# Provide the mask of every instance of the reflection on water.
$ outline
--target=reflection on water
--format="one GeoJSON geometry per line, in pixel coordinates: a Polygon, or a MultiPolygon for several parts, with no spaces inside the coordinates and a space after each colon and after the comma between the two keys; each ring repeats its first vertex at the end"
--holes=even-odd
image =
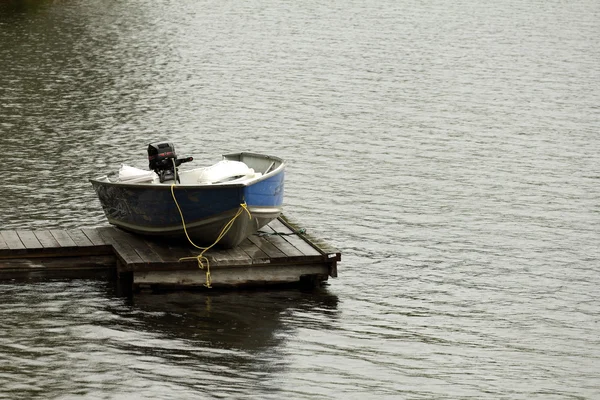
{"type": "Polygon", "coordinates": [[[48,7],[51,4],[55,2],[55,0],[4,0],[0,5],[0,15],[5,18],[9,18],[13,17],[15,18],[24,17],[29,14],[33,14],[37,12],[42,11],[48,7]]]}
{"type": "Polygon", "coordinates": [[[234,292],[141,294],[131,299],[116,297],[112,287],[97,281],[56,282],[0,285],[0,313],[4,316],[0,324],[0,334],[4,339],[0,350],[5,360],[0,368],[0,398],[19,396],[52,398],[57,396],[80,395],[103,398],[124,393],[134,394],[141,388],[152,398],[192,397],[199,392],[228,395],[241,391],[240,382],[252,378],[265,393],[277,393],[277,387],[268,382],[259,383],[271,373],[284,370],[289,365],[284,353],[285,341],[298,334],[298,324],[310,317],[311,329],[330,329],[337,319],[337,297],[324,289],[308,292],[295,290],[234,292]]]}
{"type": "MultiPolygon", "coordinates": [[[[283,329],[281,319],[296,312],[324,313],[330,317],[334,317],[338,301],[337,296],[324,289],[305,292],[298,290],[254,291],[227,293],[196,293],[184,292],[156,294],[136,294],[132,301],[132,306],[148,314],[144,322],[149,330],[160,332],[169,336],[178,335],[190,339],[198,339],[220,348],[254,351],[276,346],[292,332],[279,332],[283,329]]],[[[328,329],[325,323],[314,328],[328,329]]]]}

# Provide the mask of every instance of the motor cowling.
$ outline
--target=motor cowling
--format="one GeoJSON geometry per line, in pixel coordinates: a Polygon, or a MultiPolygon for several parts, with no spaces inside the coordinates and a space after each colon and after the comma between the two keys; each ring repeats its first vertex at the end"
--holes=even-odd
{"type": "Polygon", "coordinates": [[[175,150],[174,144],[169,142],[158,142],[149,144],[147,149],[149,162],[149,168],[159,175],[160,183],[169,180],[175,180],[179,181],[179,178],[177,174],[177,168],[181,163],[192,161],[193,157],[178,159],[175,150]]]}

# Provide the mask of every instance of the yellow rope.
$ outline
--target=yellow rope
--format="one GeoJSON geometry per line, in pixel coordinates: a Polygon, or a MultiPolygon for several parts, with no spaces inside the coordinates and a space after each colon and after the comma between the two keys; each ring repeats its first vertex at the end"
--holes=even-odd
{"type": "Polygon", "coordinates": [[[188,257],[180,258],[179,261],[190,260],[196,259],[200,269],[203,269],[206,264],[206,282],[204,286],[211,289],[211,278],[209,260],[204,255],[204,253],[217,244],[227,233],[233,225],[239,215],[241,215],[245,210],[251,220],[252,216],[245,202],[239,205],[240,207],[234,216],[223,228],[214,243],[207,247],[202,247],[195,244],[191,239],[188,233],[184,217],[181,209],[175,196],[174,190],[175,184],[171,184],[171,193],[180,215],[185,234],[190,244],[203,251],[198,256],[194,257],[188,257]]]}

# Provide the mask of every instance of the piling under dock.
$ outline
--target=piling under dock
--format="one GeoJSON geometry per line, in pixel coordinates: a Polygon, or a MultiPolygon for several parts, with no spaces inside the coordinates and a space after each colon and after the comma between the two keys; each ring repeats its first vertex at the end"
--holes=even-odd
{"type": "Polygon", "coordinates": [[[298,283],[316,285],[323,283],[330,277],[337,277],[337,264],[341,259],[341,253],[319,240],[307,236],[285,217],[280,217],[233,249],[221,249],[213,248],[204,253],[205,258],[201,269],[196,257],[202,252],[184,239],[176,242],[135,235],[111,226],[92,228],[36,230],[0,230],[0,280],[39,277],[78,277],[93,273],[112,274],[122,282],[126,282],[134,290],[157,287],[178,288],[203,287],[207,282],[207,268],[210,268],[210,283],[212,287],[240,287],[298,283]]]}

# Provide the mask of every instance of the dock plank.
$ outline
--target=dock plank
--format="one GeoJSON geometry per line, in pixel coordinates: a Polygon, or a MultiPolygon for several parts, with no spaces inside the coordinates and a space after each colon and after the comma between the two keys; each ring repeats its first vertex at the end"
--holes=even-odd
{"type": "Polygon", "coordinates": [[[39,249],[44,247],[36,237],[33,231],[25,230],[17,230],[16,232],[22,242],[27,249],[39,249]]]}
{"type": "Polygon", "coordinates": [[[288,257],[280,250],[274,245],[262,237],[256,235],[252,235],[247,239],[254,244],[270,258],[275,259],[287,259],[288,257]]]}
{"type": "Polygon", "coordinates": [[[19,250],[24,249],[26,248],[17,234],[16,231],[10,230],[6,230],[8,231],[1,231],[0,234],[3,238],[9,249],[14,250],[19,250]]]}
{"type": "Polygon", "coordinates": [[[54,237],[61,247],[77,247],[76,243],[72,240],[70,236],[63,230],[50,230],[51,233],[53,237],[54,237]]]}
{"type": "Polygon", "coordinates": [[[244,251],[238,247],[234,248],[228,250],[230,258],[231,261],[241,265],[249,265],[253,263],[253,261],[251,257],[244,251]]]}
{"type": "Polygon", "coordinates": [[[206,252],[205,255],[209,260],[211,265],[216,266],[232,265],[237,263],[232,257],[230,253],[227,249],[218,249],[213,248],[206,252]]]}
{"type": "Polygon", "coordinates": [[[146,239],[146,243],[160,258],[165,263],[179,263],[179,258],[193,257],[198,255],[201,251],[192,247],[185,242],[186,245],[176,245],[175,243],[171,242],[162,241],[158,239],[146,239]]]}
{"type": "Polygon", "coordinates": [[[305,255],[310,256],[322,256],[323,254],[313,247],[307,241],[302,238],[296,233],[288,226],[284,224],[281,220],[276,220],[268,225],[276,232],[285,233],[285,239],[305,255]]]}
{"type": "Polygon", "coordinates": [[[77,246],[82,247],[86,247],[93,246],[93,244],[89,239],[82,231],[81,229],[68,229],[70,230],[66,230],[66,232],[76,244],[77,246]]]}
{"type": "Polygon", "coordinates": [[[276,247],[285,254],[288,259],[291,259],[305,256],[302,253],[290,243],[280,236],[275,235],[273,236],[265,237],[265,239],[276,247]]]}
{"type": "Polygon", "coordinates": [[[260,237],[271,243],[281,251],[289,258],[305,257],[306,256],[283,236],[278,235],[276,231],[270,226],[263,227],[263,231],[268,232],[260,237]]]}
{"type": "Polygon", "coordinates": [[[86,236],[93,244],[97,246],[108,245],[109,243],[101,236],[97,230],[98,229],[87,228],[82,229],[82,231],[86,236]]]}
{"type": "Polygon", "coordinates": [[[246,239],[238,246],[240,250],[244,251],[252,261],[252,264],[260,264],[270,262],[270,257],[262,250],[255,244],[248,239],[246,239]]]}
{"type": "Polygon", "coordinates": [[[2,235],[0,235],[0,250],[6,250],[10,248],[4,239],[2,235]]]}
{"type": "Polygon", "coordinates": [[[127,243],[132,248],[133,248],[140,258],[144,263],[158,263],[162,262],[161,257],[149,246],[147,242],[140,237],[123,231],[119,229],[115,229],[112,233],[113,238],[127,243]]]}
{"type": "Polygon", "coordinates": [[[126,264],[135,263],[139,263],[143,262],[143,261],[133,247],[128,243],[118,239],[118,235],[115,235],[116,231],[116,228],[110,227],[99,227],[98,230],[99,234],[108,242],[113,246],[119,258],[122,262],[126,264]]]}
{"type": "MultiPolygon", "coordinates": [[[[328,260],[341,261],[341,254],[340,250],[334,247],[330,244],[320,238],[317,238],[305,232],[299,232],[298,236],[322,253],[324,255],[326,255],[328,260]]],[[[291,230],[296,231],[301,231],[300,225],[298,222],[286,215],[283,215],[278,218],[284,225],[289,226],[291,230]]]]}
{"type": "Polygon", "coordinates": [[[39,231],[34,231],[34,233],[36,237],[45,249],[46,248],[59,248],[60,246],[58,242],[51,233],[50,231],[46,230],[43,230],[39,231]]]}

